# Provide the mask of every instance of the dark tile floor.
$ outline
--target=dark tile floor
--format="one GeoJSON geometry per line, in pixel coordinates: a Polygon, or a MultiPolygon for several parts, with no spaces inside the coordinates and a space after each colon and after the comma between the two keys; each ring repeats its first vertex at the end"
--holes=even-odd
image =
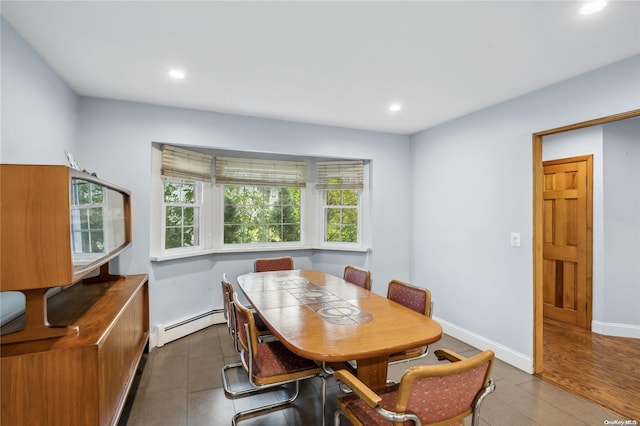
{"type": "MultiPolygon", "coordinates": [[[[224,365],[238,360],[225,325],[216,325],[153,350],[148,356],[147,361],[128,416],[122,423],[131,426],[163,426],[230,425],[232,415],[236,412],[283,395],[283,390],[232,400],[226,398],[222,386],[221,370],[224,365]]],[[[512,426],[540,425],[545,426],[599,425],[614,424],[611,420],[624,420],[618,415],[571,394],[498,360],[495,365],[492,375],[496,383],[496,391],[485,400],[481,413],[481,425],[512,426]]],[[[291,407],[241,421],[239,425],[307,426],[321,423],[320,378],[302,382],[301,394],[291,407]]],[[[432,349],[445,347],[467,356],[477,353],[477,349],[445,335],[432,349]]],[[[437,362],[431,353],[426,359],[392,365],[389,370],[389,378],[397,381],[409,365],[437,362]]],[[[332,425],[336,398],[342,394],[331,379],[328,383],[327,425],[332,425]]],[[[240,374],[233,380],[238,386],[242,386],[243,378],[240,374]]],[[[349,424],[345,419],[341,424],[349,424]]]]}

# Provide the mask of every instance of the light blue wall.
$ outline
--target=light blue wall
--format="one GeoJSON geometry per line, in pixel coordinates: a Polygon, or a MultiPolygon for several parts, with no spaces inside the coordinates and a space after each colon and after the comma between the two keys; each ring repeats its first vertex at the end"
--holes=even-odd
{"type": "Polygon", "coordinates": [[[77,97],[72,90],[26,42],[4,18],[0,18],[1,42],[1,125],[0,163],[56,164],[68,164],[64,151],[76,152],[77,106],[77,97]]]}
{"type": "MultiPolygon", "coordinates": [[[[464,335],[484,346],[500,347],[503,356],[524,367],[531,364],[533,343],[532,224],[532,133],[578,122],[640,108],[640,54],[628,59],[419,133],[412,137],[413,222],[414,235],[412,277],[415,283],[432,288],[435,305],[434,315],[458,335],[464,335]],[[521,232],[521,248],[511,248],[509,242],[510,232],[521,232]]],[[[629,190],[637,190],[637,183],[629,186],[629,190]]]]}
{"type": "Polygon", "coordinates": [[[605,332],[612,331],[627,337],[640,337],[640,264],[640,117],[619,123],[603,125],[604,153],[603,158],[605,174],[604,183],[604,238],[605,254],[604,273],[605,289],[604,297],[605,313],[602,326],[605,332]],[[624,334],[624,325],[636,325],[635,331],[628,330],[624,334]]]}
{"type": "Polygon", "coordinates": [[[409,138],[404,136],[198,111],[92,98],[81,98],[79,104],[79,156],[86,168],[107,180],[128,188],[132,191],[133,228],[133,249],[121,254],[116,264],[122,274],[149,272],[151,279],[151,325],[167,323],[222,306],[220,279],[224,272],[233,280],[239,274],[251,271],[256,254],[221,254],[161,262],[150,262],[150,233],[158,231],[150,229],[151,142],[162,142],[202,147],[313,156],[339,156],[370,159],[372,166],[371,218],[373,247],[370,254],[330,253],[315,251],[292,252],[297,267],[320,269],[340,275],[346,263],[370,267],[374,280],[374,290],[384,294],[387,282],[393,278],[410,279],[410,222],[411,202],[408,189],[410,185],[409,156],[409,138]]]}
{"type": "MultiPolygon", "coordinates": [[[[77,108],[77,97],[71,89],[42,59],[26,42],[4,18],[0,18],[1,73],[0,122],[0,162],[5,163],[54,164],[66,164],[65,151],[76,152],[77,108]]],[[[0,294],[0,323],[12,317],[24,305],[24,298],[21,293],[10,292],[0,294]]]]}
{"type": "Polygon", "coordinates": [[[532,352],[532,212],[531,133],[640,107],[640,55],[621,62],[408,137],[395,135],[90,98],[77,98],[69,88],[3,19],[2,24],[2,162],[64,164],[63,150],[75,152],[81,166],[110,181],[133,190],[133,247],[125,252],[111,265],[118,273],[150,273],[151,325],[168,322],[220,305],[219,278],[224,271],[232,277],[251,269],[252,255],[223,254],[157,263],[149,262],[150,207],[151,142],[164,142],[215,148],[317,156],[340,156],[372,159],[373,192],[371,199],[373,250],[369,255],[311,251],[293,253],[297,264],[339,274],[345,262],[364,265],[372,269],[375,291],[384,294],[387,282],[394,277],[432,288],[436,305],[435,314],[448,327],[482,343],[499,347],[515,365],[530,360],[532,352]],[[509,247],[509,232],[522,233],[522,248],[509,247]]]}

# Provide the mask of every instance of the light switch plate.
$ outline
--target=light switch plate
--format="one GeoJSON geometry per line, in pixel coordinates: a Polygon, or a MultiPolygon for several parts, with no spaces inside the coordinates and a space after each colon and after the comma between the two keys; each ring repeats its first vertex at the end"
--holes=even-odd
{"type": "Polygon", "coordinates": [[[514,247],[520,247],[521,243],[521,237],[520,233],[516,232],[511,232],[510,237],[511,246],[514,247]]]}

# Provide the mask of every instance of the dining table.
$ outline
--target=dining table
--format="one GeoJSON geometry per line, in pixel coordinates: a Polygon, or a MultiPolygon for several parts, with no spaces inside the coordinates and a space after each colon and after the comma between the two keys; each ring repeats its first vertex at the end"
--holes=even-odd
{"type": "Polygon", "coordinates": [[[243,274],[237,278],[239,286],[246,298],[274,335],[290,350],[298,355],[327,365],[356,361],[358,379],[374,390],[386,386],[389,354],[434,343],[442,337],[442,328],[437,322],[398,303],[325,272],[314,270],[288,270],[281,271],[243,274]]]}

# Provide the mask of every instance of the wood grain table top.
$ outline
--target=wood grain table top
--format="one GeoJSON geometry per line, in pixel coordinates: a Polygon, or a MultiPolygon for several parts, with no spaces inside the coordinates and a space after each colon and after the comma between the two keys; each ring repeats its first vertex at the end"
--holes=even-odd
{"type": "Polygon", "coordinates": [[[384,371],[386,375],[386,358],[389,354],[430,344],[439,340],[442,335],[442,327],[431,319],[372,292],[368,291],[334,276],[319,271],[305,270],[295,270],[263,273],[251,273],[237,277],[241,290],[275,335],[292,351],[301,356],[318,361],[333,362],[354,360],[366,363],[374,359],[377,364],[384,363],[384,371]]]}

